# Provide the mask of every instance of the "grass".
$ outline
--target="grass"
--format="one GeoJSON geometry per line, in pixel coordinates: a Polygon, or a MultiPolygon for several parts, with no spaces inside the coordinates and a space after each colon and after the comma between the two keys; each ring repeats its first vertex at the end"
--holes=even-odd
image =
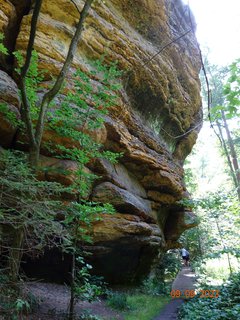
{"type": "Polygon", "coordinates": [[[129,308],[128,302],[127,299],[127,295],[124,293],[117,292],[113,293],[112,291],[112,293],[108,295],[107,304],[109,306],[113,309],[120,310],[125,310],[129,308]]]}
{"type": "MultiPolygon", "coordinates": [[[[199,269],[195,269],[200,278],[205,278],[209,284],[210,285],[221,285],[226,282],[226,281],[230,275],[229,267],[227,258],[226,253],[219,258],[211,259],[206,260],[204,266],[202,265],[199,269]]],[[[240,266],[238,260],[233,256],[230,257],[231,261],[231,267],[232,265],[233,272],[237,272],[240,266]]]]}
{"type": "Polygon", "coordinates": [[[168,298],[168,296],[157,296],[141,294],[136,294],[132,295],[128,295],[127,297],[127,301],[129,308],[129,310],[124,313],[124,319],[127,320],[151,320],[151,319],[159,314],[161,310],[171,299],[170,294],[168,298]]]}

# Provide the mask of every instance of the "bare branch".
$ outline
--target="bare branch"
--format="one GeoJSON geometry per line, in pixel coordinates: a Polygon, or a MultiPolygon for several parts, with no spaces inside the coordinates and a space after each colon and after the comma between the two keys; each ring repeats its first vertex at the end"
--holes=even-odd
{"type": "Polygon", "coordinates": [[[142,65],[143,68],[145,66],[150,62],[159,54],[166,48],[170,45],[176,42],[185,36],[193,30],[191,29],[189,29],[189,30],[185,32],[179,36],[173,39],[161,48],[160,47],[159,51],[155,54],[142,65]]]}
{"type": "Polygon", "coordinates": [[[78,7],[74,0],[70,0],[73,4],[77,10],[80,15],[81,15],[81,12],[78,7]]]}

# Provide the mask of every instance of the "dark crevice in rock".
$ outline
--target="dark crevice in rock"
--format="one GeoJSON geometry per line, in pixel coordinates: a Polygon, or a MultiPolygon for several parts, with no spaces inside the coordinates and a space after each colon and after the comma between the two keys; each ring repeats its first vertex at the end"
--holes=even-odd
{"type": "Polygon", "coordinates": [[[92,247],[88,247],[88,250],[93,253],[90,257],[90,261],[94,266],[95,273],[100,276],[104,276],[104,278],[108,283],[115,284],[125,284],[123,283],[133,284],[138,282],[149,273],[153,261],[160,249],[159,242],[151,243],[148,238],[134,236],[118,239],[118,242],[101,242],[92,247]]]}
{"type": "Polygon", "coordinates": [[[28,14],[31,6],[31,0],[24,0],[26,1],[18,0],[11,0],[11,3],[15,6],[16,12],[16,17],[10,20],[8,27],[5,33],[5,38],[4,43],[8,50],[9,55],[6,56],[1,59],[4,61],[0,61],[2,65],[2,69],[8,73],[10,75],[12,75],[14,66],[14,59],[13,52],[15,49],[17,37],[19,32],[22,19],[24,15],[28,14]]]}
{"type": "Polygon", "coordinates": [[[56,249],[46,249],[43,256],[38,257],[34,258],[24,256],[22,260],[21,267],[22,271],[26,274],[27,277],[32,278],[48,281],[56,283],[69,283],[70,280],[71,264],[72,259],[70,255],[63,254],[55,248],[56,249]]]}

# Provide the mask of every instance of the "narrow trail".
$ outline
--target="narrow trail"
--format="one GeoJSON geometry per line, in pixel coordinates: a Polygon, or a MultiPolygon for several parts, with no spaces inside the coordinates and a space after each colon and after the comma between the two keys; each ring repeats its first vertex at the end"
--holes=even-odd
{"type": "MultiPolygon", "coordinates": [[[[32,314],[27,317],[28,320],[60,320],[65,318],[65,313],[68,306],[70,293],[68,288],[63,285],[53,284],[49,283],[35,282],[35,283],[26,283],[26,290],[32,293],[39,302],[39,307],[32,314]]],[[[179,290],[182,294],[182,296],[178,298],[173,298],[169,304],[168,303],[161,312],[154,320],[176,320],[178,310],[181,305],[187,298],[184,294],[188,290],[194,290],[195,274],[187,267],[183,267],[181,271],[178,274],[172,285],[172,290],[179,290]]],[[[76,312],[79,316],[84,310],[92,314],[100,316],[104,319],[115,320],[124,320],[124,315],[120,312],[115,311],[108,307],[103,299],[92,303],[84,302],[78,302],[76,305],[76,312]]]]}
{"type": "Polygon", "coordinates": [[[177,298],[173,298],[170,302],[171,303],[167,304],[158,316],[153,319],[156,320],[177,320],[177,316],[178,310],[182,303],[184,303],[187,298],[188,300],[189,292],[189,291],[194,290],[194,285],[196,277],[194,273],[192,271],[190,267],[183,267],[181,271],[178,274],[172,285],[172,291],[173,289],[177,296],[179,292],[176,292],[176,290],[180,290],[181,296],[177,298]]]}

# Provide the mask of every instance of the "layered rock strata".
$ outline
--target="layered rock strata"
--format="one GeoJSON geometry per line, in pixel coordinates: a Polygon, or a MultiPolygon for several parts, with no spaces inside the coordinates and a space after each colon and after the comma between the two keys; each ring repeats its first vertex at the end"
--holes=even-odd
{"type": "MultiPolygon", "coordinates": [[[[184,6],[180,0],[108,0],[96,2],[90,11],[82,38],[79,44],[72,68],[69,72],[69,87],[72,70],[79,68],[86,70],[90,62],[105,55],[105,62],[117,61],[120,69],[124,71],[123,87],[118,105],[111,107],[102,131],[95,134],[107,149],[124,153],[118,165],[112,165],[106,161],[96,160],[89,168],[102,177],[94,185],[89,197],[93,200],[112,203],[118,212],[112,216],[107,215],[93,226],[93,236],[94,244],[90,249],[93,253],[93,262],[100,274],[107,275],[107,280],[114,282],[134,280],[149,271],[154,260],[160,252],[177,246],[177,240],[183,231],[195,225],[190,213],[176,203],[187,195],[183,180],[183,172],[182,163],[191,150],[201,126],[202,120],[199,77],[200,61],[196,39],[192,30],[194,22],[188,7],[184,6]]],[[[45,80],[47,84],[59,71],[66,56],[68,48],[79,14],[73,2],[68,0],[44,0],[38,24],[35,45],[40,57],[40,67],[49,71],[49,76],[45,80]]],[[[10,52],[14,49],[26,52],[32,14],[30,2],[22,1],[0,0],[0,31],[5,34],[5,42],[10,52]]],[[[17,91],[18,78],[12,79],[13,59],[1,57],[0,86],[0,100],[19,117],[20,102],[17,91]]],[[[42,145],[42,161],[46,167],[51,168],[44,178],[69,184],[73,181],[76,162],[51,158],[42,145]],[[61,173],[62,168],[70,169],[69,176],[63,177],[61,173]]],[[[15,126],[11,124],[3,109],[1,113],[0,128],[0,145],[6,148],[11,147],[19,148],[24,142],[24,138],[19,135],[15,126]]],[[[55,141],[56,137],[46,130],[44,134],[44,141],[55,141]]],[[[84,1],[76,0],[75,4],[81,9],[84,1]]]]}

